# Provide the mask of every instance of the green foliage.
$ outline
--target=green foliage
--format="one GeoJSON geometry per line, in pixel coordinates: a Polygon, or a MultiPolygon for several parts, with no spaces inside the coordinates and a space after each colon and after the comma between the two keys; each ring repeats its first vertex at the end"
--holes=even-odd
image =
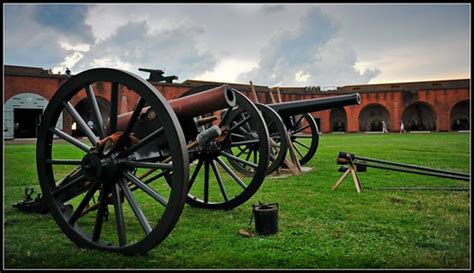
{"type": "Polygon", "coordinates": [[[316,157],[306,165],[314,169],[302,175],[284,178],[268,177],[258,192],[245,204],[231,211],[209,211],[186,206],[176,227],[164,241],[146,255],[133,257],[78,248],[62,233],[50,215],[23,214],[11,206],[22,199],[24,186],[32,186],[39,192],[35,161],[35,146],[26,144],[18,145],[6,142],[5,149],[4,221],[5,237],[4,255],[6,268],[278,268],[470,268],[470,196],[468,191],[419,191],[379,190],[384,187],[470,187],[466,182],[411,174],[372,169],[359,174],[362,185],[362,193],[356,193],[350,176],[335,192],[330,188],[343,173],[337,172],[336,156],[339,151],[351,152],[362,156],[437,168],[470,172],[469,133],[431,133],[427,134],[402,134],[368,135],[362,134],[322,135],[316,157]],[[251,213],[251,205],[260,201],[266,203],[279,203],[279,233],[271,236],[246,238],[238,234],[239,229],[247,227],[251,213]]]}

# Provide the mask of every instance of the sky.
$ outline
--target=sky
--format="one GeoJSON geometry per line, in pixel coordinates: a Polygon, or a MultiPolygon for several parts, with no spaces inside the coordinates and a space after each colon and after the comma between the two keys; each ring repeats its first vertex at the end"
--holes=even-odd
{"type": "Polygon", "coordinates": [[[95,67],[109,67],[127,70],[147,79],[148,73],[138,71],[139,67],[165,70],[165,75],[177,75],[179,83],[187,79],[256,84],[271,86],[320,86],[324,88],[347,85],[470,78],[470,4],[232,4],[31,4],[4,4],[4,64],[40,67],[62,73],[68,68],[75,74],[95,67]]]}

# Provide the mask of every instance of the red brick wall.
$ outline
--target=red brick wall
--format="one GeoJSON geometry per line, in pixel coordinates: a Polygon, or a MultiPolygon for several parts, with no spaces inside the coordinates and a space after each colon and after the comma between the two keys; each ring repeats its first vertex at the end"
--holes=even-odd
{"type": "Polygon", "coordinates": [[[4,102],[8,101],[12,97],[20,93],[34,93],[39,95],[45,98],[49,101],[53,95],[59,87],[65,80],[64,78],[57,78],[35,77],[17,76],[5,75],[4,80],[4,102]]]}
{"type": "MultiPolygon", "coordinates": [[[[438,131],[450,131],[450,117],[451,111],[455,104],[464,100],[470,99],[470,93],[468,88],[458,88],[456,89],[427,89],[416,91],[389,91],[360,92],[362,104],[344,107],[347,117],[347,132],[358,132],[359,128],[358,119],[361,110],[368,104],[377,103],[383,105],[388,111],[390,115],[390,129],[398,132],[403,110],[414,102],[424,102],[430,105],[435,112],[438,131]]],[[[27,92],[35,93],[49,100],[53,95],[65,79],[61,77],[38,77],[5,75],[4,90],[4,103],[16,94],[27,92]]],[[[178,97],[189,89],[187,86],[178,84],[164,84],[153,84],[163,96],[168,100],[178,97]]],[[[290,101],[333,96],[343,93],[331,93],[330,91],[324,94],[318,93],[303,94],[297,93],[288,94],[282,91],[281,96],[283,101],[290,101]]],[[[323,111],[312,113],[313,116],[320,119],[321,125],[320,130],[324,133],[330,132],[330,110],[323,111]]],[[[130,91],[123,89],[122,93],[127,95],[127,111],[131,111],[137,100],[136,96],[133,96],[130,91]]],[[[111,86],[105,85],[101,87],[94,86],[94,90],[101,96],[110,101],[106,94],[111,86]]],[[[269,95],[262,92],[257,92],[260,103],[270,103],[269,95]]],[[[71,102],[74,106],[85,94],[71,102]]],[[[250,92],[244,92],[252,101],[254,99],[250,92]]],[[[276,92],[274,94],[275,99],[277,99],[276,92]]],[[[71,121],[65,121],[66,124],[71,121]]]]}

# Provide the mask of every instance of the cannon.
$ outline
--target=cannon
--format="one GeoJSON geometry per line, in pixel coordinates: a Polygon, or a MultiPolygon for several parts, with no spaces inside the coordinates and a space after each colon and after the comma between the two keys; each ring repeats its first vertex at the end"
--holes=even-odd
{"type": "MultiPolygon", "coordinates": [[[[359,93],[329,97],[269,104],[265,105],[256,102],[257,107],[261,112],[270,135],[270,156],[269,165],[266,171],[267,175],[275,171],[278,167],[282,166],[290,144],[294,148],[300,164],[304,165],[313,157],[317,150],[319,142],[319,130],[316,122],[310,113],[344,106],[360,104],[361,100],[359,93]],[[300,139],[310,139],[310,144],[305,143],[300,139]],[[303,134],[306,129],[310,129],[310,134],[303,134]]],[[[241,126],[238,133],[231,134],[230,137],[234,141],[242,144],[236,152],[235,156],[240,157],[246,160],[251,160],[258,157],[258,153],[251,142],[247,143],[243,141],[248,137],[245,126],[241,126]]],[[[235,160],[232,160],[228,162],[241,173],[249,176],[253,176],[253,170],[247,166],[235,160]]],[[[244,124],[247,117],[238,111],[233,111],[230,117],[232,124],[244,124]]],[[[194,87],[182,95],[185,96],[202,92],[218,85],[215,84],[194,87]]]]}
{"type": "MultiPolygon", "coordinates": [[[[284,134],[275,128],[269,128],[270,137],[276,142],[283,142],[278,140],[283,138],[287,135],[290,141],[289,144],[292,145],[296,153],[300,164],[303,165],[312,159],[317,150],[319,143],[319,130],[316,122],[310,113],[340,107],[351,105],[356,105],[361,103],[361,99],[358,93],[342,95],[325,98],[318,98],[306,100],[291,101],[287,102],[270,104],[266,105],[269,108],[273,109],[281,118],[287,130],[287,134],[284,134]],[[309,138],[310,142],[309,146],[300,140],[309,138]],[[310,135],[304,134],[306,129],[310,129],[310,135]]],[[[268,169],[269,173],[273,172],[284,162],[280,159],[280,161],[276,160],[272,161],[268,169]]],[[[264,114],[265,119],[267,124],[276,123],[281,122],[275,119],[273,115],[264,114]]],[[[278,153],[271,158],[282,158],[281,154],[287,154],[285,149],[274,151],[278,153]]]]}
{"type": "Polygon", "coordinates": [[[269,157],[269,136],[262,116],[253,103],[235,90],[223,85],[201,93],[168,101],[147,81],[129,72],[106,68],[95,68],[80,73],[68,79],[53,96],[43,114],[37,140],[36,154],[37,170],[43,198],[53,218],[64,234],[80,247],[118,252],[130,255],[145,253],[163,241],[173,229],[179,218],[186,202],[195,206],[216,209],[231,209],[245,202],[257,191],[264,179],[269,157]],[[249,117],[245,126],[249,126],[251,135],[259,155],[256,162],[243,160],[230,153],[238,144],[228,136],[239,127],[231,125],[229,117],[235,110],[249,117]],[[75,122],[85,136],[85,141],[74,137],[67,128],[61,128],[59,123],[61,114],[63,119],[75,122]],[[232,159],[253,168],[253,176],[243,177],[236,173],[229,164],[232,159]],[[93,128],[72,104],[84,98],[91,110],[89,118],[93,121],[93,128]],[[120,102],[121,95],[126,95],[135,106],[130,113],[120,102]],[[102,109],[97,102],[98,95],[110,100],[110,109],[102,109]],[[222,111],[224,115],[215,115],[215,111],[222,111]]]}

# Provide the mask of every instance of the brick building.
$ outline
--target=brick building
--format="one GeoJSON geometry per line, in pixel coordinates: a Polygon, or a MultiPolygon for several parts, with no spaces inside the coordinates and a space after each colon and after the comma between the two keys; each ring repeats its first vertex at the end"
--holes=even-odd
{"type": "MultiPolygon", "coordinates": [[[[361,96],[361,104],[312,113],[316,120],[322,133],[337,132],[348,132],[381,131],[382,121],[386,123],[389,131],[399,132],[401,120],[407,131],[453,131],[470,129],[470,79],[457,79],[453,80],[356,85],[338,87],[333,90],[322,91],[319,87],[280,87],[281,101],[286,101],[327,97],[358,92],[361,96]]],[[[53,74],[49,71],[42,68],[4,65],[4,138],[35,137],[42,113],[48,102],[59,87],[70,76],[53,74]]],[[[175,98],[191,88],[202,85],[221,84],[217,82],[187,80],[181,83],[151,83],[168,99],[175,98]]],[[[260,103],[271,103],[270,90],[268,86],[254,85],[260,103]]],[[[119,100],[123,111],[132,111],[136,98],[124,94],[119,100]]],[[[98,104],[104,109],[109,107],[109,98],[100,95],[109,87],[101,86],[95,89],[98,94],[98,104]]],[[[84,98],[80,97],[71,102],[80,114],[87,110],[84,98]]],[[[228,84],[254,99],[249,84],[228,84]]],[[[66,118],[56,126],[68,132],[72,130],[72,120],[66,118]]]]}

